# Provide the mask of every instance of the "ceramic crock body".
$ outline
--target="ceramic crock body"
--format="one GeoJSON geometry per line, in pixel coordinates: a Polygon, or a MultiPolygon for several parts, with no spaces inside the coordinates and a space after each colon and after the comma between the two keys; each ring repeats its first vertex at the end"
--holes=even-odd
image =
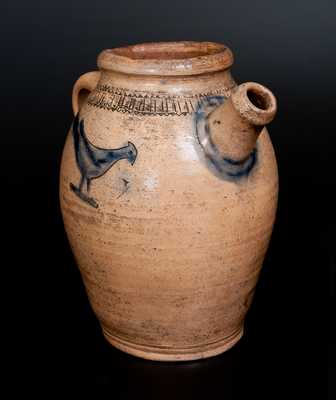
{"type": "Polygon", "coordinates": [[[188,360],[208,357],[226,351],[242,337],[245,316],[250,304],[270,238],[276,212],[278,185],[276,161],[269,135],[264,127],[256,143],[257,156],[252,167],[246,173],[222,176],[216,172],[204,155],[204,150],[197,134],[198,110],[207,98],[229,98],[236,85],[230,73],[232,55],[226,47],[219,60],[210,44],[182,43],[172,44],[152,44],[102,53],[97,61],[101,71],[96,73],[90,90],[79,86],[75,94],[79,111],[68,134],[63,153],[60,177],[60,199],[65,228],[92,307],[99,320],[105,337],[114,346],[133,355],[155,360],[188,360]]]}

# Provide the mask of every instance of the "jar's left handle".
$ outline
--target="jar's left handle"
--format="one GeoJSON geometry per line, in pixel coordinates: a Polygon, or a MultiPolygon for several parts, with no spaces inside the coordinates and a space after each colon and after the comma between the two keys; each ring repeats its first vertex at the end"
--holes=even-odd
{"type": "Polygon", "coordinates": [[[99,71],[93,71],[81,75],[74,85],[72,93],[72,106],[74,115],[78,115],[77,114],[85,102],[88,96],[92,90],[94,90],[97,85],[100,78],[101,72],[99,71]]]}

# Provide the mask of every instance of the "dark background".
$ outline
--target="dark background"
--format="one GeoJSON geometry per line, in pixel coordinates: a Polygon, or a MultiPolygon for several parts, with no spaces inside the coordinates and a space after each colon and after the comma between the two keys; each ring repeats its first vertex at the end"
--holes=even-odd
{"type": "Polygon", "coordinates": [[[334,399],[335,332],[333,328],[335,291],[335,221],[333,212],[335,179],[335,74],[336,68],[335,35],[336,3],[332,1],[222,1],[140,1],[13,0],[1,2],[0,24],[1,50],[1,200],[3,241],[3,273],[9,272],[10,278],[3,278],[1,287],[9,293],[2,305],[2,310],[9,313],[12,321],[3,330],[15,341],[13,346],[3,342],[10,350],[10,364],[7,369],[16,386],[39,388],[44,384],[50,389],[68,385],[85,389],[95,385],[110,388],[110,398],[178,399],[263,397],[271,398],[278,393],[290,398],[303,398],[303,392],[309,393],[318,382],[317,376],[325,369],[325,348],[329,340],[329,396],[334,399]],[[246,321],[246,334],[239,344],[223,355],[202,361],[177,364],[157,363],[134,358],[108,346],[102,337],[98,323],[90,307],[64,233],[58,202],[58,175],[62,148],[72,117],[70,97],[73,83],[82,74],[96,68],[96,57],[102,49],[140,42],[172,40],[203,40],[223,42],[233,50],[236,59],[232,71],[237,82],[253,80],[269,87],[278,98],[279,112],[269,129],[279,163],[280,191],[278,215],[271,244],[264,265],[253,304],[246,321]],[[326,291],[322,277],[328,271],[328,304],[324,301],[326,291]]]}

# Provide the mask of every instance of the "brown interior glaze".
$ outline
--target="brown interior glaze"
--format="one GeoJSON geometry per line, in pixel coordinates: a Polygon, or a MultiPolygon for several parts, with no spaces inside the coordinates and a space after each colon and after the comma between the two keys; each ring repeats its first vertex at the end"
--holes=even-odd
{"type": "Polygon", "coordinates": [[[262,110],[267,110],[271,105],[271,100],[267,93],[254,88],[249,88],[246,93],[248,98],[253,105],[258,108],[262,110]]]}
{"type": "Polygon", "coordinates": [[[233,60],[233,55],[229,48],[222,44],[211,42],[197,42],[186,41],[182,42],[170,42],[148,43],[140,44],[105,50],[101,52],[98,58],[98,66],[102,69],[125,73],[143,75],[194,75],[222,70],[231,67],[233,60]]]}

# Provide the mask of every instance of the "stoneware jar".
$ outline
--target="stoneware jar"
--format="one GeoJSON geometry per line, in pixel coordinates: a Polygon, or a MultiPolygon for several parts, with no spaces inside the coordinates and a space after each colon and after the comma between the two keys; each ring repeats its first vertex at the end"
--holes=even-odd
{"type": "Polygon", "coordinates": [[[224,352],[234,345],[242,336],[245,316],[251,302],[258,277],[269,242],[276,212],[278,189],[278,179],[275,155],[265,125],[272,120],[276,112],[276,100],[268,88],[253,82],[237,85],[231,76],[232,52],[225,45],[209,42],[170,42],[166,43],[149,43],[105,50],[98,57],[99,71],[83,74],[74,85],[72,103],[75,116],[64,147],[60,177],[60,201],[66,232],[85,285],[90,303],[101,324],[103,334],[112,345],[128,353],[152,360],[190,360],[208,357],[224,352]]]}

